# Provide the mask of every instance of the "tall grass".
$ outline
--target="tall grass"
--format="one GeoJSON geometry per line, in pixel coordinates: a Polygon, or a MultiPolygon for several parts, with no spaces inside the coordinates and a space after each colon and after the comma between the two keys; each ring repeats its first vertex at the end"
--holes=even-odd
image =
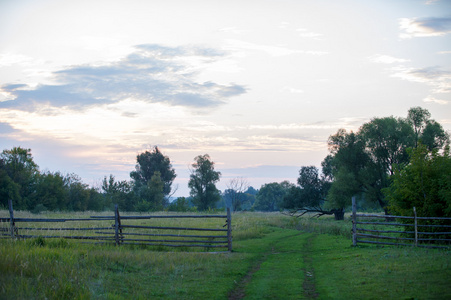
{"type": "MultiPolygon", "coordinates": [[[[234,252],[223,254],[209,254],[183,250],[142,246],[121,246],[84,244],[77,240],[35,238],[27,240],[0,239],[0,299],[151,299],[225,299],[250,270],[256,269],[252,280],[246,287],[249,299],[258,298],[267,293],[295,298],[299,298],[305,274],[303,270],[305,257],[309,257],[312,262],[315,283],[320,299],[399,298],[405,297],[434,298],[451,295],[449,284],[451,277],[450,251],[428,250],[424,249],[368,246],[351,247],[350,231],[352,226],[348,216],[342,221],[335,221],[331,218],[293,218],[277,213],[242,213],[232,214],[234,252]],[[295,293],[288,289],[296,285],[295,293]],[[255,269],[255,264],[260,264],[260,268],[255,269]]],[[[223,228],[224,219],[185,219],[181,220],[153,219],[149,220],[135,220],[138,224],[185,225],[223,228]]],[[[57,213],[45,213],[40,217],[74,217],[73,214],[57,213]]],[[[82,218],[99,213],[74,214],[82,218]]]]}

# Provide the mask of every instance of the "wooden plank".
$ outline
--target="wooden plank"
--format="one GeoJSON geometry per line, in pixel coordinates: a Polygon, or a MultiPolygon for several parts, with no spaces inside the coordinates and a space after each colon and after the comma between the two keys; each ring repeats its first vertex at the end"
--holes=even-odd
{"type": "Polygon", "coordinates": [[[64,236],[43,235],[42,235],[19,235],[16,237],[23,238],[40,238],[38,237],[47,238],[55,238],[74,239],[92,239],[97,240],[95,239],[102,240],[114,240],[114,237],[108,236],[64,236]]]}
{"type": "Polygon", "coordinates": [[[415,217],[405,216],[399,216],[387,215],[369,214],[356,214],[356,217],[366,217],[383,218],[393,218],[408,219],[412,219],[415,217]]]}
{"type": "Polygon", "coordinates": [[[15,221],[18,222],[61,222],[80,221],[104,221],[100,219],[81,218],[79,219],[73,218],[63,219],[65,218],[57,219],[52,219],[34,218],[15,218],[15,221]]]}
{"type": "Polygon", "coordinates": [[[143,219],[162,218],[227,218],[227,216],[225,215],[181,215],[179,216],[173,215],[171,216],[124,216],[120,218],[125,219],[143,219]]]}
{"type": "MultiPolygon", "coordinates": [[[[229,237],[225,236],[212,236],[194,235],[187,235],[169,234],[157,234],[139,233],[132,233],[126,232],[128,233],[124,233],[124,236],[134,235],[137,236],[154,236],[154,237],[158,236],[165,237],[186,237],[205,238],[219,238],[226,239],[229,237]]],[[[105,232],[97,232],[95,233],[105,234],[105,232]]]]}
{"type": "Polygon", "coordinates": [[[9,198],[8,203],[10,218],[10,232],[11,238],[14,238],[15,228],[15,222],[14,218],[13,207],[12,200],[10,199],[9,198]]]}
{"type": "Polygon", "coordinates": [[[378,225],[395,226],[412,226],[413,228],[413,224],[409,224],[395,223],[388,223],[372,222],[356,222],[356,224],[363,224],[374,225],[378,225]]]}
{"type": "Polygon", "coordinates": [[[360,243],[378,244],[387,245],[404,246],[413,246],[413,244],[396,243],[384,242],[374,241],[362,240],[358,239],[357,242],[360,243]]]}
{"type": "Polygon", "coordinates": [[[410,240],[414,241],[416,239],[412,238],[394,237],[385,236],[377,235],[363,234],[357,233],[356,235],[360,237],[376,238],[379,239],[386,239],[403,240],[410,240]]]}
{"type": "Polygon", "coordinates": [[[110,227],[100,227],[78,228],[45,228],[27,227],[19,227],[16,229],[29,230],[40,230],[59,231],[63,231],[70,230],[76,231],[95,230],[106,230],[113,229],[110,227]]]}
{"type": "Polygon", "coordinates": [[[386,230],[375,230],[359,228],[356,228],[357,231],[368,232],[386,233],[414,233],[414,231],[402,231],[386,230]]]}
{"type": "Polygon", "coordinates": [[[119,239],[119,217],[118,206],[116,203],[115,208],[115,238],[116,246],[118,246],[120,242],[119,239]]]}
{"type": "Polygon", "coordinates": [[[123,225],[120,227],[125,228],[138,228],[153,229],[172,230],[186,230],[205,231],[223,231],[225,232],[229,230],[225,229],[216,229],[202,228],[198,228],[178,227],[167,227],[149,226],[129,225],[123,225]]]}
{"type": "Polygon", "coordinates": [[[416,209],[417,208],[413,207],[414,217],[414,225],[415,237],[414,241],[415,239],[415,246],[418,246],[418,231],[416,209]]]}
{"type": "Polygon", "coordinates": [[[223,245],[211,245],[197,244],[199,245],[194,244],[180,245],[168,244],[150,243],[144,243],[146,242],[140,243],[135,243],[125,242],[123,244],[145,245],[154,246],[176,247],[196,247],[215,248],[223,248],[227,246],[223,245]]]}
{"type": "Polygon", "coordinates": [[[169,240],[149,239],[132,239],[124,238],[123,241],[137,241],[152,242],[156,242],[175,243],[197,243],[216,244],[227,244],[227,241],[209,241],[191,240],[169,240]]]}
{"type": "MultiPolygon", "coordinates": [[[[150,215],[148,216],[121,216],[121,219],[142,219],[163,218],[227,218],[227,216],[225,215],[182,215],[176,216],[178,215],[162,216],[154,215],[150,215]]],[[[90,216],[90,218],[97,219],[101,219],[114,220],[114,216],[90,216]]]]}
{"type": "Polygon", "coordinates": [[[355,197],[352,197],[352,232],[353,246],[355,246],[357,245],[357,241],[356,232],[357,234],[356,225],[357,225],[356,222],[357,222],[356,217],[356,201],[355,197]]]}
{"type": "Polygon", "coordinates": [[[228,251],[232,252],[232,235],[231,218],[231,213],[230,208],[227,208],[227,221],[226,219],[227,225],[227,237],[228,247],[228,251]]]}

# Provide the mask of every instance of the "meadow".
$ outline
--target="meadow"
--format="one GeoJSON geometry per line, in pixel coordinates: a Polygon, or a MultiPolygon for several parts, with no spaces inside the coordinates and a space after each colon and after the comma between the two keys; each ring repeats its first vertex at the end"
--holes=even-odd
{"type": "MultiPolygon", "coordinates": [[[[86,244],[74,240],[56,239],[0,240],[0,299],[9,299],[313,299],[451,299],[451,263],[449,250],[415,248],[411,247],[352,246],[351,235],[351,223],[348,216],[342,221],[335,221],[331,218],[315,218],[305,217],[297,219],[277,213],[244,212],[232,214],[233,240],[233,253],[208,252],[204,249],[180,249],[131,245],[122,246],[86,244]]],[[[56,213],[39,215],[36,217],[84,217],[94,214],[88,212],[80,214],[66,214],[56,213]]],[[[189,219],[190,225],[201,226],[212,226],[213,220],[189,219]]],[[[17,217],[29,216],[24,212],[18,212],[17,217]]],[[[1,217],[8,214],[4,211],[0,211],[1,217]]]]}

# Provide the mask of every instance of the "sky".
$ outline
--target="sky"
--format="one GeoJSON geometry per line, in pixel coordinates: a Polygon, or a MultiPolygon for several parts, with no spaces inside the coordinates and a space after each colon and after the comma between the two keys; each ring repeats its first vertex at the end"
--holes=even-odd
{"type": "Polygon", "coordinates": [[[232,178],[242,177],[257,190],[262,184],[286,180],[295,183],[301,166],[319,166],[328,153],[327,138],[341,128],[357,131],[361,125],[375,117],[406,117],[409,107],[424,107],[449,132],[451,128],[451,0],[376,1],[372,0],[274,0],[206,1],[70,0],[0,0],[0,151],[16,147],[29,148],[41,171],[76,173],[88,185],[99,187],[104,176],[114,175],[117,180],[130,180],[129,173],[134,170],[137,155],[156,146],[169,158],[178,175],[172,187],[177,188],[174,196],[187,196],[190,165],[198,155],[209,154],[222,176],[217,188],[224,190],[232,178]]]}

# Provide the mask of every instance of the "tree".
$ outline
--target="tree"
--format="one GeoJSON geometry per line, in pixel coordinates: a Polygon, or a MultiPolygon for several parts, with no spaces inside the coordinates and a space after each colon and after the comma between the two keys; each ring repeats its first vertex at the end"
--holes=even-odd
{"type": "Polygon", "coordinates": [[[237,211],[241,210],[241,206],[244,201],[245,197],[245,191],[249,188],[249,184],[247,180],[241,177],[230,179],[230,180],[227,184],[227,188],[224,193],[224,197],[226,201],[227,207],[231,207],[233,211],[237,211]]]}
{"type": "Polygon", "coordinates": [[[199,210],[205,210],[214,207],[214,205],[220,198],[220,191],[216,188],[215,184],[219,181],[221,173],[214,170],[214,162],[210,161],[210,155],[206,154],[204,155],[199,155],[194,159],[195,161],[192,165],[191,173],[190,178],[188,185],[190,189],[190,194],[193,198],[193,203],[197,206],[199,210]]]}
{"type": "Polygon", "coordinates": [[[67,208],[71,210],[78,211],[82,211],[87,210],[90,200],[89,198],[91,193],[90,192],[87,184],[84,184],[79,176],[75,174],[68,174],[65,178],[65,186],[68,192],[68,197],[67,208]]]}
{"type": "MultiPolygon", "coordinates": [[[[388,188],[384,189],[384,193],[388,199],[390,212],[395,215],[409,216],[413,216],[413,207],[415,207],[419,217],[438,217],[451,218],[451,159],[448,146],[441,154],[436,150],[429,151],[427,146],[419,143],[417,148],[411,150],[410,155],[410,162],[405,167],[397,169],[392,178],[392,183],[388,188]]],[[[422,220],[422,225],[451,225],[450,220],[422,220]]],[[[427,227],[422,227],[422,231],[442,231],[449,232],[449,228],[439,227],[427,227]]],[[[436,236],[436,238],[449,240],[451,237],[449,233],[436,236]]],[[[413,229],[406,227],[406,231],[413,229]]]]}
{"type": "Polygon", "coordinates": [[[424,142],[429,150],[439,150],[449,143],[448,136],[439,123],[430,119],[430,113],[426,110],[419,107],[410,108],[406,119],[393,117],[375,118],[361,126],[356,135],[352,132],[348,134],[344,129],[340,129],[335,135],[330,136],[328,141],[330,154],[325,163],[328,167],[325,172],[333,181],[327,197],[328,205],[345,207],[349,205],[352,196],[357,196],[370,203],[377,203],[388,214],[386,198],[382,190],[390,185],[390,178],[398,167],[408,164],[409,160],[408,149],[416,147],[420,142],[424,142]]]}
{"type": "Polygon", "coordinates": [[[352,132],[348,133],[343,129],[339,129],[336,134],[329,137],[328,144],[331,154],[325,158],[322,164],[323,168],[324,179],[328,182],[329,187],[326,198],[328,200],[325,207],[329,209],[341,210],[342,212],[350,203],[351,196],[361,193],[365,190],[365,181],[369,176],[371,168],[368,168],[371,159],[365,151],[365,144],[358,134],[352,132]]]}
{"type": "Polygon", "coordinates": [[[427,147],[419,143],[417,148],[410,150],[410,162],[404,167],[397,170],[393,176],[391,185],[384,192],[389,202],[390,211],[395,214],[412,216],[412,208],[415,207],[419,216],[426,217],[451,217],[451,159],[448,146],[441,155],[438,151],[429,151],[427,147]]]}
{"type": "Polygon", "coordinates": [[[169,204],[168,209],[169,211],[184,212],[190,210],[189,200],[184,197],[178,197],[178,198],[169,204]]]}
{"type": "Polygon", "coordinates": [[[439,149],[445,146],[449,140],[448,134],[444,130],[441,125],[434,120],[430,119],[431,115],[427,110],[420,107],[413,107],[409,109],[406,121],[413,127],[415,140],[415,148],[421,140],[422,144],[427,146],[428,150],[431,151],[434,149],[439,149]]]}
{"type": "Polygon", "coordinates": [[[8,200],[12,200],[14,204],[20,203],[21,196],[20,195],[20,185],[16,183],[10,178],[8,174],[3,160],[0,158],[0,207],[8,208],[8,200]]]}
{"type": "Polygon", "coordinates": [[[415,147],[417,147],[418,143],[418,141],[422,132],[426,126],[429,119],[431,115],[428,110],[424,109],[420,107],[413,107],[409,109],[407,117],[407,121],[413,127],[415,140],[415,147]]]}
{"type": "MultiPolygon", "coordinates": [[[[19,197],[14,197],[12,200],[18,201],[14,204],[17,209],[31,209],[35,206],[32,202],[32,195],[34,192],[35,177],[39,172],[37,164],[33,160],[31,153],[31,149],[26,149],[19,147],[15,147],[10,150],[5,150],[1,153],[0,158],[3,162],[2,167],[6,174],[15,185],[11,185],[11,182],[5,178],[4,182],[15,189],[18,185],[19,189],[19,197]]],[[[14,196],[16,192],[12,192],[12,196],[14,196]]]]}
{"type": "Polygon", "coordinates": [[[365,150],[371,158],[374,163],[380,167],[384,175],[393,175],[394,170],[394,166],[407,162],[408,160],[407,148],[415,146],[414,131],[410,124],[402,118],[387,117],[383,118],[375,118],[361,127],[359,134],[365,143],[365,150]]]}
{"type": "Polygon", "coordinates": [[[317,218],[323,215],[330,215],[334,214],[336,220],[343,220],[344,215],[344,211],[342,207],[338,209],[333,208],[329,210],[325,209],[324,205],[328,191],[330,187],[330,183],[324,175],[320,177],[318,168],[314,166],[304,166],[299,170],[298,186],[294,186],[290,188],[289,192],[284,196],[283,207],[289,210],[289,215],[299,217],[307,213],[316,213],[317,218]]]}
{"type": "Polygon", "coordinates": [[[254,209],[262,211],[276,211],[282,208],[282,203],[285,196],[294,185],[288,181],[284,181],[280,183],[276,182],[265,184],[260,188],[256,196],[256,200],[253,207],[254,209]]]}
{"type": "Polygon", "coordinates": [[[112,210],[114,206],[116,204],[118,204],[120,210],[132,211],[136,202],[136,198],[131,183],[125,180],[121,181],[115,181],[115,178],[111,173],[108,179],[105,175],[102,184],[102,188],[105,200],[104,205],[112,210]]]}
{"type": "Polygon", "coordinates": [[[55,209],[63,210],[67,209],[66,205],[68,194],[65,188],[64,181],[64,177],[61,173],[57,172],[56,173],[46,172],[36,176],[37,181],[36,184],[36,193],[34,194],[35,202],[38,206],[38,204],[44,205],[45,209],[52,210],[57,210],[55,209]]]}
{"type": "Polygon", "coordinates": [[[171,192],[171,187],[174,180],[176,176],[175,171],[172,167],[169,157],[163,155],[156,145],[152,151],[153,152],[146,151],[142,153],[137,156],[137,163],[135,167],[135,171],[130,172],[130,176],[138,187],[146,186],[151,179],[155,172],[160,172],[160,178],[163,183],[163,192],[164,196],[168,196],[171,192]]]}

